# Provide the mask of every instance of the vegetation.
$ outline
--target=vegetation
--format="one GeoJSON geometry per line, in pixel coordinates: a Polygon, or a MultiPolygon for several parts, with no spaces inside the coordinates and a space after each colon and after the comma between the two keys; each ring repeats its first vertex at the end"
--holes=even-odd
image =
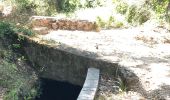
{"type": "MultiPolygon", "coordinates": [[[[13,11],[11,16],[3,19],[3,21],[0,21],[0,78],[0,85],[8,89],[4,98],[6,100],[20,100],[18,99],[26,100],[30,100],[34,98],[38,95],[39,86],[38,79],[35,73],[32,71],[27,63],[27,59],[22,53],[22,43],[25,38],[18,36],[14,35],[17,33],[22,33],[26,35],[31,36],[35,35],[33,31],[23,24],[28,23],[30,15],[46,15],[51,16],[59,14],[60,12],[65,13],[72,13],[78,9],[83,8],[92,8],[105,5],[105,0],[3,0],[5,5],[12,5],[15,11],[13,11]]],[[[165,20],[170,23],[170,0],[148,0],[141,6],[133,5],[129,5],[121,0],[113,0],[113,2],[116,6],[115,11],[121,15],[125,16],[125,20],[131,25],[135,26],[136,25],[141,25],[147,21],[154,17],[165,20]]],[[[97,25],[104,29],[121,28],[125,26],[124,22],[116,20],[115,16],[112,15],[106,20],[99,16],[96,19],[97,25]]],[[[120,91],[126,91],[126,86],[121,79],[117,78],[116,82],[120,89],[120,91]]],[[[0,16],[2,16],[2,11],[3,7],[0,5],[0,16]]],[[[45,42],[52,43],[56,42],[51,40],[45,42]]]]}
{"type": "Polygon", "coordinates": [[[99,27],[100,27],[104,29],[108,29],[117,28],[121,28],[125,25],[123,24],[125,23],[118,21],[117,22],[113,16],[110,16],[108,20],[106,20],[106,21],[102,19],[102,18],[98,16],[96,19],[96,21],[99,27]]]}
{"type": "Polygon", "coordinates": [[[13,24],[7,22],[1,21],[0,22],[0,36],[1,38],[5,36],[3,35],[7,35],[10,36],[16,33],[20,33],[20,32],[26,35],[30,36],[34,35],[34,32],[31,30],[27,28],[20,26],[16,26],[13,24]]]}
{"type": "Polygon", "coordinates": [[[126,16],[126,18],[127,22],[132,24],[133,25],[140,25],[151,19],[151,16],[156,18],[157,17],[159,19],[167,19],[168,21],[169,17],[168,10],[170,5],[170,1],[168,0],[146,0],[144,4],[139,6],[140,5],[132,5],[128,6],[128,4],[124,2],[121,1],[123,0],[114,0],[113,2],[117,4],[116,9],[117,12],[126,16]],[[152,15],[151,13],[152,11],[152,15]]]}
{"type": "Polygon", "coordinates": [[[116,7],[116,11],[121,14],[126,14],[126,13],[128,9],[128,4],[124,2],[119,2],[121,3],[118,3],[116,7]]]}
{"type": "Polygon", "coordinates": [[[137,6],[133,5],[129,7],[126,17],[128,23],[131,23],[135,25],[140,25],[149,20],[151,16],[151,14],[148,9],[142,8],[138,8],[137,6]]]}
{"type": "Polygon", "coordinates": [[[6,22],[0,22],[0,70],[1,68],[0,73],[1,77],[0,78],[0,86],[7,88],[7,91],[4,97],[4,100],[21,100],[19,99],[26,100],[30,100],[34,98],[38,95],[39,86],[37,82],[38,82],[36,74],[30,69],[27,63],[26,58],[21,52],[22,52],[21,47],[21,41],[23,38],[21,37],[17,38],[15,34],[15,32],[17,32],[21,30],[6,22]]]}

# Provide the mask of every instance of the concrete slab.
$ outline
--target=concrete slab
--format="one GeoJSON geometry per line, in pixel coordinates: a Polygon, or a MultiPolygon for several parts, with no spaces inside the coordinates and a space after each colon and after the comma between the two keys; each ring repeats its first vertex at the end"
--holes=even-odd
{"type": "MultiPolygon", "coordinates": [[[[60,50],[64,51],[87,58],[93,59],[101,61],[105,61],[109,63],[116,63],[120,66],[119,70],[124,78],[126,78],[129,88],[142,94],[142,95],[154,97],[153,94],[155,95],[161,94],[159,98],[170,96],[170,92],[168,92],[168,88],[170,88],[170,82],[167,80],[170,80],[170,44],[166,43],[165,39],[170,37],[170,34],[165,32],[161,33],[154,30],[145,30],[145,28],[139,27],[139,28],[116,30],[104,30],[100,32],[96,32],[70,31],[63,30],[53,31],[46,35],[40,36],[38,37],[44,40],[55,40],[57,44],[56,48],[60,49],[60,50]],[[163,91],[165,95],[161,95],[163,91]],[[165,86],[167,88],[162,88],[165,86]]],[[[104,69],[105,65],[100,69],[104,69]]]]}
{"type": "Polygon", "coordinates": [[[86,79],[82,89],[77,99],[78,100],[93,100],[95,96],[97,90],[99,79],[99,69],[93,68],[89,68],[88,70],[86,79]]]}

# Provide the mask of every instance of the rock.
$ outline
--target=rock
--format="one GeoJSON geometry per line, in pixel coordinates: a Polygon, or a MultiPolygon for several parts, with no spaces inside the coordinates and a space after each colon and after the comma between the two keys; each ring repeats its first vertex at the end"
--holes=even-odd
{"type": "Polygon", "coordinates": [[[52,23],[51,26],[52,24],[52,29],[57,30],[59,27],[57,23],[52,23]]]}
{"type": "Polygon", "coordinates": [[[48,27],[36,27],[32,29],[39,34],[43,35],[48,34],[48,27]]]}
{"type": "Polygon", "coordinates": [[[58,29],[65,30],[73,30],[88,31],[94,31],[99,32],[100,30],[99,26],[94,22],[91,22],[87,20],[83,20],[69,19],[55,19],[55,17],[45,17],[35,16],[31,18],[31,28],[40,27],[48,27],[50,29],[54,29],[54,30],[58,29]]]}

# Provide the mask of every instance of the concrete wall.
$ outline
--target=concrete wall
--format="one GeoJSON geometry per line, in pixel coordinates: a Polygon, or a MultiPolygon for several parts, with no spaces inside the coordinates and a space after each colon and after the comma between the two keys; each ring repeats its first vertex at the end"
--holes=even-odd
{"type": "Polygon", "coordinates": [[[66,81],[77,85],[81,85],[82,86],[85,80],[86,75],[87,73],[87,69],[90,67],[95,67],[100,69],[101,70],[101,74],[106,74],[111,76],[116,74],[116,69],[117,71],[118,65],[115,63],[111,63],[106,61],[98,60],[94,58],[91,58],[74,54],[60,49],[59,47],[53,47],[46,45],[37,43],[34,41],[28,39],[25,44],[24,47],[25,51],[28,56],[29,59],[32,63],[37,71],[40,72],[40,76],[46,78],[52,79],[60,81],[66,81]]]}

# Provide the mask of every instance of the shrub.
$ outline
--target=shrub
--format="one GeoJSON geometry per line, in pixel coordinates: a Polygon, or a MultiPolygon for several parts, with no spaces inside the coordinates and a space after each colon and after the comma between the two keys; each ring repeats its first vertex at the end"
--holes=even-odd
{"type": "Polygon", "coordinates": [[[126,18],[128,23],[132,23],[134,25],[138,25],[139,24],[140,25],[144,23],[145,22],[150,19],[151,14],[149,10],[148,9],[140,8],[139,8],[135,5],[133,5],[129,7],[128,10],[127,15],[126,13],[126,18]]]}
{"type": "Polygon", "coordinates": [[[128,23],[132,23],[135,16],[137,12],[137,6],[133,5],[129,7],[128,10],[126,18],[128,23]]]}
{"type": "Polygon", "coordinates": [[[104,0],[86,0],[85,4],[83,6],[86,8],[93,8],[99,6],[103,6],[104,4],[104,0]],[[102,3],[102,1],[103,1],[103,2],[102,3]]]}
{"type": "Polygon", "coordinates": [[[102,0],[57,0],[57,6],[59,9],[59,11],[66,12],[73,12],[78,8],[94,8],[95,7],[104,5],[104,1],[102,0]]]}
{"type": "Polygon", "coordinates": [[[32,33],[32,30],[22,27],[19,27],[7,22],[0,21],[0,38],[4,37],[4,35],[9,36],[19,32],[25,33],[23,34],[30,36],[34,35],[33,31],[32,33]]]}
{"type": "Polygon", "coordinates": [[[121,14],[125,14],[127,12],[128,8],[128,4],[123,2],[122,2],[118,3],[118,5],[116,7],[116,11],[121,14]]]}
{"type": "Polygon", "coordinates": [[[140,23],[140,25],[144,23],[145,22],[150,19],[151,15],[149,11],[145,9],[141,9],[143,8],[139,9],[139,11],[136,15],[134,19],[134,22],[136,20],[139,25],[140,23]]]}
{"type": "Polygon", "coordinates": [[[170,1],[168,0],[151,0],[151,3],[150,4],[153,10],[156,11],[157,14],[165,14],[167,9],[168,4],[170,1]]]}
{"type": "Polygon", "coordinates": [[[9,23],[1,21],[0,22],[0,38],[1,38],[5,35],[13,34],[14,32],[14,31],[9,23]]]}
{"type": "Polygon", "coordinates": [[[59,11],[67,12],[71,12],[75,11],[78,7],[80,3],[79,0],[56,0],[58,1],[57,5],[59,9],[59,11]]]}
{"type": "Polygon", "coordinates": [[[96,21],[99,27],[104,28],[105,28],[107,23],[100,17],[98,16],[96,19],[96,21]]]}
{"type": "Polygon", "coordinates": [[[106,19],[106,21],[102,19],[102,18],[98,16],[96,20],[98,26],[105,29],[118,28],[120,28],[124,26],[124,23],[119,21],[116,21],[114,17],[112,16],[111,15],[107,21],[106,19]]]}
{"type": "Polygon", "coordinates": [[[16,2],[18,10],[22,13],[25,12],[29,13],[34,11],[34,10],[37,6],[33,1],[27,0],[17,0],[14,2],[16,2]]]}
{"type": "Polygon", "coordinates": [[[35,92],[35,94],[30,97],[30,94],[32,94],[32,90],[36,90],[34,89],[37,88],[36,91],[39,88],[37,87],[32,86],[35,84],[34,81],[35,83],[36,82],[36,78],[35,78],[34,74],[29,73],[25,71],[21,71],[21,69],[18,69],[18,68],[15,64],[11,62],[11,63],[4,60],[3,60],[1,64],[0,65],[0,70],[1,68],[0,73],[1,77],[0,80],[0,85],[7,88],[8,90],[4,98],[4,100],[18,100],[24,97],[27,98],[27,97],[34,98],[37,94],[37,92],[35,92]],[[29,83],[32,82],[34,83],[31,84],[29,83]],[[22,92],[24,89],[24,93],[22,92]]]}
{"type": "Polygon", "coordinates": [[[124,26],[123,22],[119,22],[119,21],[115,23],[115,28],[120,28],[124,26]]]}

